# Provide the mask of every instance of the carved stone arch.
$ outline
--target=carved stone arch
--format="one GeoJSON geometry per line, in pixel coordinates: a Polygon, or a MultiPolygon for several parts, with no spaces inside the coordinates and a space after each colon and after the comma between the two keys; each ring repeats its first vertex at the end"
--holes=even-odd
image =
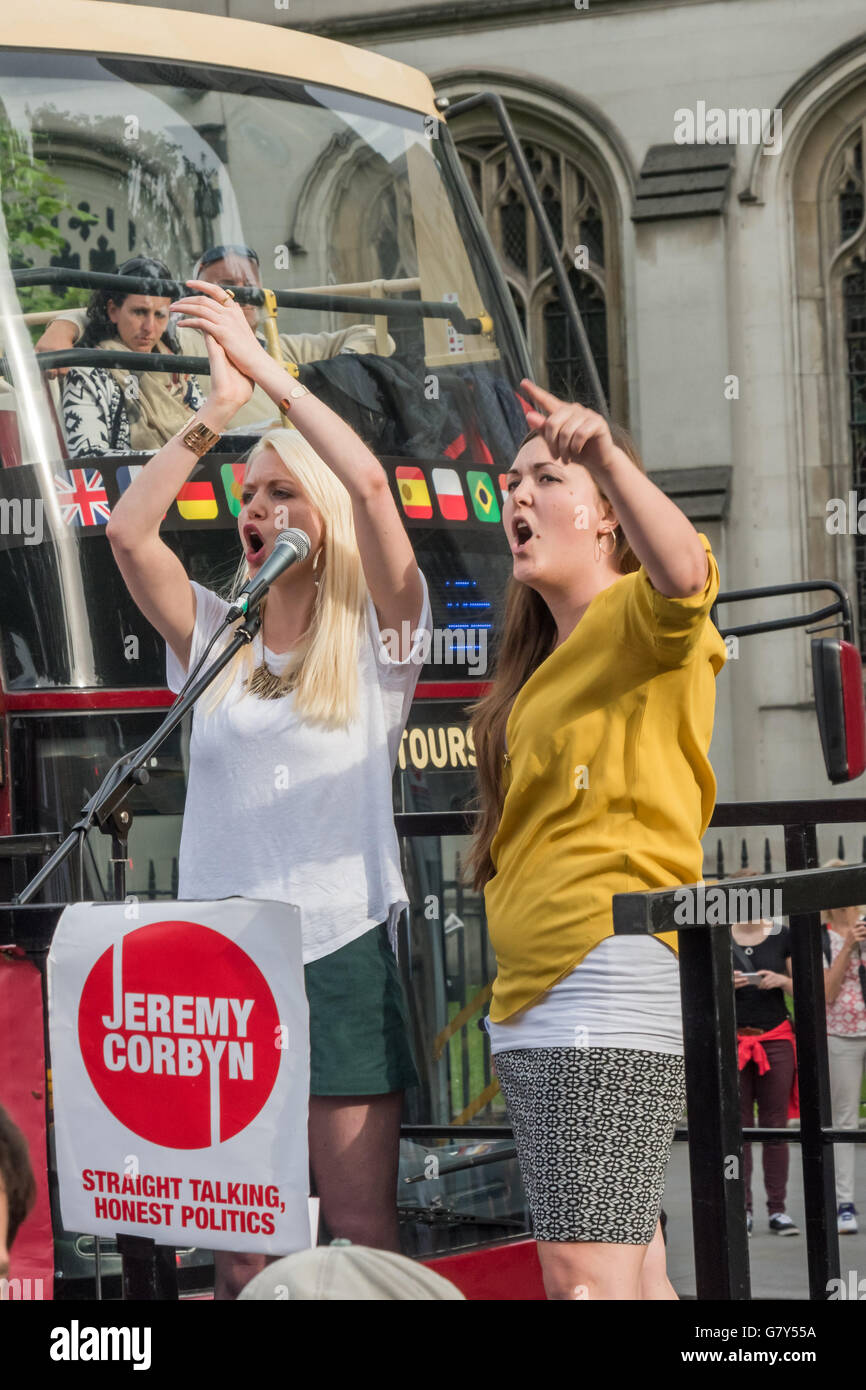
{"type": "Polygon", "coordinates": [[[305,283],[344,283],[381,278],[399,278],[417,275],[417,268],[408,180],[395,178],[395,170],[359,135],[349,127],[335,133],[302,185],[290,227],[293,241],[305,250],[304,275],[305,283]],[[357,218],[362,207],[363,211],[361,227],[357,218]]]}
{"type": "MultiPolygon", "coordinates": [[[[455,70],[433,75],[437,94],[455,102],[479,90],[494,90],[503,97],[534,170],[543,201],[552,160],[558,160],[561,203],[557,227],[562,257],[579,296],[605,318],[603,335],[595,331],[593,346],[605,356],[611,416],[628,423],[628,346],[625,331],[633,241],[632,224],[628,216],[636,174],[625,144],[604,114],[563,87],[506,71],[455,70]],[[584,268],[575,268],[575,250],[586,243],[587,214],[596,205],[599,225],[584,268]]],[[[536,373],[543,382],[552,363],[550,306],[559,300],[550,267],[532,256],[537,250],[527,208],[527,265],[511,260],[508,213],[503,226],[502,209],[520,202],[523,197],[508,156],[504,178],[496,187],[484,165],[498,159],[499,126],[491,109],[481,106],[454,119],[451,130],[465,167],[475,162],[477,171],[467,170],[513,295],[525,304],[527,335],[536,373]]],[[[516,226],[520,215],[509,214],[516,226]]]]}
{"type": "Polygon", "coordinates": [[[836,577],[856,599],[861,649],[866,635],[866,536],[828,533],[828,503],[833,497],[847,500],[851,489],[866,498],[866,332],[860,332],[866,304],[866,192],[862,170],[866,154],[866,42],[860,42],[823,64],[799,85],[787,103],[790,131],[772,174],[764,173],[758,185],[763,201],[783,196],[790,209],[790,282],[793,288],[793,372],[799,429],[798,449],[806,514],[805,572],[836,577]]]}

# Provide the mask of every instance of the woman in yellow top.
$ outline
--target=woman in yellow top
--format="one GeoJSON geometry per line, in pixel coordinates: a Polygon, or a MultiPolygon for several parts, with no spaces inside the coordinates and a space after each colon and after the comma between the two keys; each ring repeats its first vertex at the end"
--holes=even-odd
{"type": "Polygon", "coordinates": [[[708,757],[713,721],[716,677],[725,660],[725,645],[708,617],[720,580],[708,541],[647,477],[627,434],[595,413],[523,382],[537,408],[510,472],[503,519],[514,559],[504,631],[491,691],[474,710],[482,811],[472,857],[476,888],[482,889],[498,970],[488,1024],[494,1061],[512,1124],[549,1298],[676,1298],[666,1275],[659,1216],[665,1166],[685,1097],[676,937],[613,937],[611,895],[695,882],[701,878],[701,839],[713,809],[716,785],[708,757]]]}

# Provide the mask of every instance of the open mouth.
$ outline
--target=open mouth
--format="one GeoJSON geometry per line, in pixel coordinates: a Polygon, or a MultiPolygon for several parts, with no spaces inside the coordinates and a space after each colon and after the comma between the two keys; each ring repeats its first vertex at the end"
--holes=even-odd
{"type": "Polygon", "coordinates": [[[515,544],[515,551],[519,552],[523,550],[528,542],[533,538],[533,532],[528,522],[523,517],[518,517],[514,522],[512,528],[512,532],[515,544]]]}
{"type": "Polygon", "coordinates": [[[243,529],[243,536],[245,544],[246,556],[248,561],[260,556],[264,549],[265,545],[264,539],[260,533],[254,526],[246,525],[243,529]]]}

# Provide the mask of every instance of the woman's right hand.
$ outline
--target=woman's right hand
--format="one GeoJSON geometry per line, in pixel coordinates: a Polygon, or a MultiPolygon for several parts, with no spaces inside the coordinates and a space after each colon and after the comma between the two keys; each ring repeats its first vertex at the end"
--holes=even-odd
{"type": "Polygon", "coordinates": [[[745,979],[743,972],[734,970],[733,975],[735,989],[745,986],[748,983],[745,979]]]}
{"type": "Polygon", "coordinates": [[[210,389],[208,400],[222,408],[232,409],[232,413],[248,402],[254,390],[254,382],[236,367],[228,357],[222,345],[209,333],[204,334],[210,367],[210,389]]]}
{"type": "Polygon", "coordinates": [[[178,326],[193,327],[204,333],[209,342],[212,336],[222,348],[226,356],[239,372],[255,383],[257,367],[273,362],[252,330],[239,304],[221,286],[201,281],[186,281],[191,291],[189,295],[174,302],[169,308],[182,316],[178,320],[178,326]]]}

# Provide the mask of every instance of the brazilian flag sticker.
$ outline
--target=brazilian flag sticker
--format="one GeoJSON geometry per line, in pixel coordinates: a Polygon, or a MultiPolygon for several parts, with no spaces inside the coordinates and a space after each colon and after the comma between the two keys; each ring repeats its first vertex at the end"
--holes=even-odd
{"type": "Polygon", "coordinates": [[[499,523],[501,519],[501,512],[492,480],[487,472],[475,471],[467,471],[467,483],[469,493],[476,516],[479,520],[488,522],[499,523]]]}

